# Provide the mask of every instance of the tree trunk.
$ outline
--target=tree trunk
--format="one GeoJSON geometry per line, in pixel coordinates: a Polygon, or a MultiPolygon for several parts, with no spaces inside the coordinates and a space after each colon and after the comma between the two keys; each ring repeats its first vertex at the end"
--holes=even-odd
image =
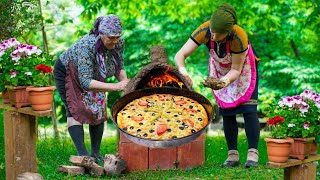
{"type": "Polygon", "coordinates": [[[294,41],[294,40],[291,39],[290,41],[291,45],[296,57],[300,60],[300,56],[299,51],[294,41]]]}
{"type": "MultiPolygon", "coordinates": [[[[43,38],[43,46],[46,53],[49,54],[47,38],[44,24],[43,20],[41,4],[41,0],[38,0],[40,10],[41,18],[41,27],[43,38]]],[[[52,120],[54,132],[54,136],[55,138],[59,138],[59,133],[57,128],[56,111],[55,101],[53,98],[52,107],[52,120]]],[[[49,80],[50,85],[52,85],[52,75],[51,77],[50,75],[49,80]]]]}

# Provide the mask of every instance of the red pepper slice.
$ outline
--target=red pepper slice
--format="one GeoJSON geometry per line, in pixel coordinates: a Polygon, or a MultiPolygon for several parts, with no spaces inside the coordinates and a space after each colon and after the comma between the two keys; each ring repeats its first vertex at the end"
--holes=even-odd
{"type": "Polygon", "coordinates": [[[132,115],[131,118],[132,120],[137,121],[141,121],[145,118],[142,116],[138,116],[132,115]]]}
{"type": "Polygon", "coordinates": [[[186,123],[189,123],[187,124],[191,127],[194,127],[194,122],[190,119],[186,118],[186,119],[181,120],[186,123]]]}
{"type": "Polygon", "coordinates": [[[147,106],[148,104],[148,102],[144,101],[140,101],[139,100],[138,105],[143,106],[147,106]]]}

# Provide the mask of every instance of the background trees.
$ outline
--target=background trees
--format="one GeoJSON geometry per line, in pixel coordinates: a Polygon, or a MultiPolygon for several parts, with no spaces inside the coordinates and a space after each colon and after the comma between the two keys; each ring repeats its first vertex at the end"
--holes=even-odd
{"type": "MultiPolygon", "coordinates": [[[[183,0],[179,1],[169,0],[148,0],[144,1],[128,0],[111,1],[107,0],[78,0],[74,1],[50,0],[41,0],[44,24],[47,35],[49,51],[53,55],[57,56],[80,37],[90,31],[97,16],[113,13],[119,16],[123,23],[123,36],[126,42],[125,56],[126,60],[126,69],[129,77],[133,77],[140,69],[150,62],[149,50],[152,46],[163,45],[167,51],[169,60],[173,65],[173,57],[185,42],[196,27],[210,18],[211,14],[222,1],[198,0],[183,0]]],[[[270,103],[281,96],[298,94],[305,89],[320,92],[320,66],[319,57],[320,49],[318,44],[320,31],[318,27],[320,22],[320,2],[316,0],[305,1],[301,0],[288,1],[280,0],[263,0],[258,2],[253,0],[244,0],[240,1],[232,0],[227,2],[231,4],[236,8],[239,23],[247,32],[250,40],[261,59],[259,66],[260,87],[259,98],[259,110],[262,114],[270,103]]],[[[35,6],[32,8],[34,20],[25,16],[30,9],[23,11],[8,8],[1,3],[1,14],[0,21],[6,23],[5,16],[10,13],[25,29],[17,29],[18,33],[12,33],[13,36],[17,36],[20,41],[29,41],[28,43],[41,45],[42,41],[41,27],[30,28],[30,21],[38,22],[37,14],[38,4],[35,0],[28,1],[35,6]]],[[[209,89],[205,89],[200,83],[207,76],[207,61],[208,57],[206,48],[202,46],[188,60],[188,69],[194,82],[194,87],[197,92],[201,92],[215,103],[209,89]]],[[[120,95],[119,93],[109,93],[109,106],[111,106],[120,95]]],[[[22,8],[21,1],[6,0],[17,7],[22,8]]],[[[0,33],[0,39],[4,39],[3,32],[3,29],[0,33]]],[[[59,100],[57,94],[55,100],[59,100]]]]}

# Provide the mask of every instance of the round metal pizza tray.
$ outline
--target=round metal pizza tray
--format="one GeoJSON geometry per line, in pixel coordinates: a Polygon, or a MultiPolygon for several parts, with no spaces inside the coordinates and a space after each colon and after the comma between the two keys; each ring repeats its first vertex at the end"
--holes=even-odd
{"type": "Polygon", "coordinates": [[[196,92],[185,89],[176,88],[168,87],[162,87],[160,88],[147,88],[134,91],[123,96],[114,103],[111,110],[112,116],[112,120],[115,125],[123,135],[133,142],[141,145],[156,148],[176,147],[177,146],[188,143],[196,138],[201,135],[201,134],[211,122],[213,117],[213,108],[211,102],[206,98],[200,94],[196,92]],[[208,117],[208,124],[200,130],[191,135],[180,138],[169,140],[159,140],[143,138],[134,136],[128,133],[120,128],[117,123],[117,116],[118,112],[122,110],[127,104],[136,99],[145,96],[154,94],[169,94],[182,96],[190,98],[200,103],[205,109],[207,113],[208,117]]]}

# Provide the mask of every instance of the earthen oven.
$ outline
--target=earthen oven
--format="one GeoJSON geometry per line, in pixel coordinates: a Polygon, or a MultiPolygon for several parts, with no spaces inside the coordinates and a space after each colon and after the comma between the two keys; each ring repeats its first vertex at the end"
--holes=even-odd
{"type": "MultiPolygon", "coordinates": [[[[202,165],[205,159],[205,130],[200,136],[188,143],[176,147],[164,148],[153,148],[137,144],[131,141],[120,132],[119,145],[118,147],[120,158],[126,160],[128,165],[127,171],[137,170],[158,169],[165,169],[178,168],[183,169],[202,165]]],[[[124,95],[140,89],[151,87],[176,87],[190,90],[191,91],[193,90],[191,85],[184,76],[180,74],[178,70],[168,64],[167,56],[164,47],[159,46],[151,47],[150,53],[151,59],[151,63],[142,68],[130,82],[124,92],[124,95]]]]}

